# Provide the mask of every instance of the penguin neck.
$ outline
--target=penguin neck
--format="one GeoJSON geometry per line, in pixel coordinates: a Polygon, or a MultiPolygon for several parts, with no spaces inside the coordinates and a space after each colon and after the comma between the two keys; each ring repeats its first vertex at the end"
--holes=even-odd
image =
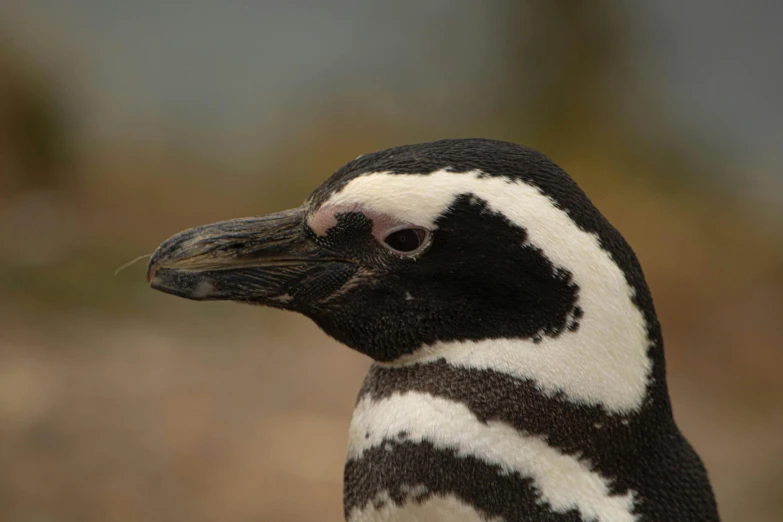
{"type": "MultiPolygon", "coordinates": [[[[497,337],[490,334],[480,339],[458,339],[453,331],[444,340],[425,345],[391,362],[377,362],[372,366],[360,395],[360,402],[366,398],[377,400],[408,394],[422,394],[446,400],[463,408],[480,423],[496,421],[514,427],[517,432],[541,437],[566,453],[585,452],[584,448],[594,448],[594,459],[615,458],[602,452],[623,454],[622,445],[632,450],[634,441],[651,441],[655,434],[675,431],[666,385],[662,338],[659,325],[646,287],[631,288],[619,274],[616,278],[605,277],[581,284],[578,305],[571,314],[575,325],[549,334],[545,332],[528,337],[497,337]]],[[[454,429],[448,419],[442,419],[445,430],[454,429]]],[[[401,408],[399,414],[405,416],[410,411],[401,408]]],[[[519,310],[521,321],[527,312],[519,310]]]]}
{"type": "MultiPolygon", "coordinates": [[[[369,370],[359,395],[359,403],[392,401],[413,396],[450,405],[475,420],[476,425],[506,425],[515,429],[505,433],[507,437],[525,436],[540,439],[564,454],[579,454],[595,465],[622,460],[623,456],[636,451],[641,440],[652,444],[676,431],[666,388],[652,385],[638,408],[619,412],[609,410],[604,405],[571,399],[561,391],[549,392],[532,379],[519,377],[486,365],[480,367],[457,363],[460,359],[433,356],[403,363],[374,363],[369,370]]],[[[428,418],[425,422],[439,424],[456,439],[471,431],[468,426],[456,426],[448,415],[441,418],[428,418]]],[[[399,408],[399,416],[411,415],[411,423],[419,422],[415,408],[399,408]]],[[[508,350],[507,340],[496,340],[495,350],[508,350]]],[[[486,343],[479,348],[490,348],[486,343]]],[[[596,377],[585,374],[585,378],[596,377]]]]}
{"type": "MultiPolygon", "coordinates": [[[[665,391],[665,373],[660,336],[648,331],[644,321],[630,322],[620,325],[587,315],[582,320],[578,330],[562,332],[555,336],[537,336],[533,338],[494,338],[438,342],[423,347],[390,363],[375,363],[380,368],[401,370],[415,366],[432,370],[437,367],[449,368],[465,374],[462,378],[452,372],[448,380],[473,378],[474,386],[491,393],[495,378],[508,381],[509,385],[504,387],[509,392],[520,387],[526,396],[551,399],[581,407],[597,407],[609,415],[626,416],[641,410],[653,392],[665,391]]],[[[446,383],[443,372],[429,376],[431,380],[446,383]]]]}

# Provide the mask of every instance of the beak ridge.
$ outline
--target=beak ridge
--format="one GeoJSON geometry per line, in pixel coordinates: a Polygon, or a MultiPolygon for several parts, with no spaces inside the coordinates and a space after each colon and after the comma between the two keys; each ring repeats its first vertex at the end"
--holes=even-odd
{"type": "Polygon", "coordinates": [[[344,277],[330,278],[343,284],[355,271],[354,265],[338,257],[307,236],[304,221],[305,212],[302,207],[264,216],[235,219],[196,227],[176,234],[163,242],[150,259],[146,275],[147,282],[154,289],[193,300],[233,300],[289,308],[294,305],[302,283],[306,284],[320,273],[326,271],[343,273],[344,277]]]}

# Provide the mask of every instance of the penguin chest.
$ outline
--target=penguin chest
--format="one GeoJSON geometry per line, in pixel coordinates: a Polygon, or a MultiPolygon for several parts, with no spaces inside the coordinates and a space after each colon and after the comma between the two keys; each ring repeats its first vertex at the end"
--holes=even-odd
{"type": "Polygon", "coordinates": [[[409,521],[499,521],[586,520],[636,521],[633,493],[616,494],[611,491],[610,481],[595,470],[593,464],[550,445],[545,437],[519,430],[506,421],[480,419],[464,402],[416,390],[416,386],[398,387],[392,393],[384,383],[390,373],[376,369],[366,380],[352,418],[344,480],[344,504],[346,520],[354,522],[409,521]]]}
{"type": "Polygon", "coordinates": [[[388,498],[382,497],[377,498],[371,505],[367,505],[364,509],[356,509],[346,514],[346,520],[352,522],[497,522],[504,520],[496,517],[486,518],[479,512],[452,496],[432,496],[426,499],[405,501],[403,505],[396,504],[388,498]]]}
{"type": "MultiPolygon", "coordinates": [[[[458,451],[440,448],[437,443],[423,439],[417,434],[415,428],[386,430],[380,426],[390,419],[388,412],[359,407],[355,413],[351,426],[344,482],[345,517],[348,522],[456,522],[503,521],[503,517],[489,516],[470,502],[471,496],[481,496],[490,493],[482,490],[482,482],[487,485],[488,476],[481,476],[479,469],[467,469],[471,459],[459,456],[458,451]],[[373,431],[380,429],[384,434],[373,431]]],[[[446,417],[432,418],[431,422],[442,424],[442,429],[447,430],[446,417]]]]}

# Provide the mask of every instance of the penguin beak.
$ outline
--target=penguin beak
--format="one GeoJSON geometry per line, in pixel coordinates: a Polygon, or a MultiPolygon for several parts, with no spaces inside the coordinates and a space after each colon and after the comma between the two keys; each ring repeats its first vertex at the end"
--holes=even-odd
{"type": "Polygon", "coordinates": [[[313,305],[341,287],[356,272],[356,266],[322,247],[306,235],[305,212],[301,207],[265,216],[236,219],[205,225],[180,232],[164,241],[153,254],[148,265],[147,280],[152,288],[167,293],[193,300],[231,300],[290,309],[300,308],[304,305],[313,305]]]}

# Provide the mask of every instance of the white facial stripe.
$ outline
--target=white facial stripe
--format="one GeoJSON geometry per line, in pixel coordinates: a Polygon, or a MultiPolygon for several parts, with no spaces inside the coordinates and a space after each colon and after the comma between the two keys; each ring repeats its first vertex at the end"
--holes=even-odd
{"type": "Polygon", "coordinates": [[[530,243],[540,249],[551,262],[570,271],[579,289],[579,304],[585,313],[576,332],[565,331],[556,338],[545,337],[538,345],[529,340],[503,339],[462,342],[436,343],[398,361],[402,364],[441,359],[459,367],[491,369],[521,378],[534,380],[542,391],[551,394],[562,392],[571,401],[602,406],[610,413],[625,413],[641,408],[645,395],[652,363],[647,356],[648,343],[645,320],[641,312],[632,302],[634,291],[627,283],[621,270],[600,246],[597,235],[583,231],[548,197],[532,186],[522,182],[511,182],[505,177],[481,177],[479,172],[456,173],[440,171],[427,175],[411,175],[376,173],[360,176],[350,181],[341,191],[334,194],[324,206],[357,204],[426,228],[434,229],[437,218],[444,213],[457,196],[470,193],[485,201],[490,209],[503,215],[513,223],[526,229],[530,243]]]}
{"type": "Polygon", "coordinates": [[[378,242],[382,242],[390,230],[400,229],[414,225],[406,221],[400,221],[395,215],[384,214],[376,212],[373,208],[364,206],[357,204],[350,204],[348,205],[324,205],[316,211],[310,214],[307,218],[307,226],[316,234],[322,237],[327,235],[330,228],[336,225],[338,221],[337,216],[339,214],[353,212],[360,212],[372,221],[372,232],[378,242]]]}
{"type": "Polygon", "coordinates": [[[307,217],[307,226],[317,235],[322,237],[327,235],[329,229],[337,224],[337,220],[335,214],[336,212],[332,206],[327,211],[320,209],[307,217]]]}
{"type": "Polygon", "coordinates": [[[531,477],[542,501],[548,503],[555,512],[564,513],[575,508],[580,511],[583,520],[611,520],[617,522],[633,522],[636,518],[633,513],[633,492],[620,496],[610,496],[610,481],[590,469],[592,465],[549,446],[541,437],[525,435],[498,421],[482,422],[463,404],[423,393],[408,392],[377,400],[365,395],[355,409],[349,434],[348,460],[361,459],[365,450],[382,445],[387,440],[393,440],[401,430],[407,433],[406,441],[417,443],[426,440],[437,448],[455,451],[458,457],[473,457],[489,464],[498,466],[510,473],[517,472],[523,477],[531,477]]]}
{"type": "Polygon", "coordinates": [[[455,174],[441,171],[427,176],[415,175],[397,175],[386,173],[375,173],[363,175],[353,179],[340,191],[334,194],[320,207],[319,212],[333,207],[340,208],[359,208],[372,209],[375,213],[394,216],[401,222],[406,222],[433,229],[435,220],[452,202],[455,196],[472,191],[468,185],[460,183],[467,176],[473,177],[473,173],[455,174]]]}
{"type": "MultiPolygon", "coordinates": [[[[485,520],[480,513],[470,506],[465,504],[453,495],[434,495],[421,502],[412,502],[401,505],[395,505],[387,491],[360,509],[355,507],[348,516],[348,522],[409,522],[413,521],[444,522],[475,522],[481,520],[485,520]]],[[[496,517],[485,522],[503,522],[502,518],[496,517]]]]}

